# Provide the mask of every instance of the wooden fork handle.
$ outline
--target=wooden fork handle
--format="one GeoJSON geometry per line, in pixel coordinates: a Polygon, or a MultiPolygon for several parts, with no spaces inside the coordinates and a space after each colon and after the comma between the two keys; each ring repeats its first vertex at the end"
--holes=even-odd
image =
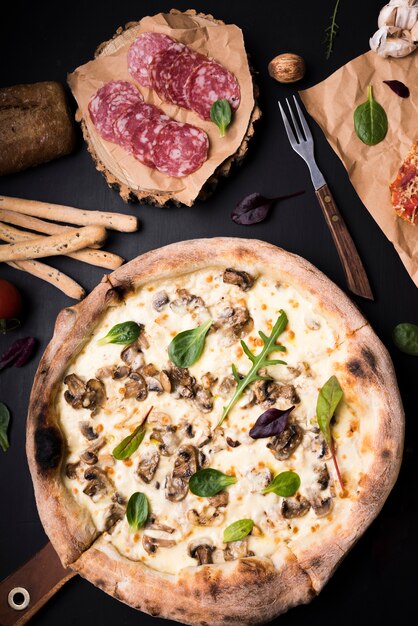
{"type": "Polygon", "coordinates": [[[51,543],[49,543],[31,559],[0,583],[0,626],[24,626],[30,619],[62,586],[66,582],[77,573],[69,569],[64,569],[51,543]]]}
{"type": "Polygon", "coordinates": [[[325,219],[333,238],[346,278],[349,289],[356,295],[372,300],[374,299],[365,270],[354,243],[350,235],[346,225],[337,207],[333,197],[327,184],[316,190],[316,195],[322,209],[325,219]]]}

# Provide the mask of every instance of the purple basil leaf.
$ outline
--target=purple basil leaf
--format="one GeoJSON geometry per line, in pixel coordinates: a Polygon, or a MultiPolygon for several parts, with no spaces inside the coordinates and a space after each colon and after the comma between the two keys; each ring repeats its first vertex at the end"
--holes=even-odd
{"type": "Polygon", "coordinates": [[[274,200],[265,198],[260,193],[254,193],[247,196],[238,203],[231,215],[232,220],[236,223],[242,225],[251,225],[263,221],[267,216],[274,200]]]}
{"type": "Polygon", "coordinates": [[[285,410],[280,410],[272,407],[259,416],[256,422],[249,432],[250,437],[254,439],[266,438],[279,435],[280,433],[284,431],[287,426],[289,416],[291,412],[295,407],[293,406],[285,410]]]}
{"type": "Polygon", "coordinates": [[[8,350],[0,357],[0,371],[9,366],[21,367],[26,364],[33,352],[35,345],[35,339],[31,337],[27,337],[22,339],[19,339],[12,343],[8,350]]]}
{"type": "Polygon", "coordinates": [[[21,350],[19,355],[15,361],[14,364],[15,367],[22,367],[27,363],[31,356],[35,347],[35,339],[32,337],[29,337],[19,340],[21,342],[21,350]]]}
{"type": "Polygon", "coordinates": [[[410,94],[409,88],[402,82],[397,80],[384,80],[386,81],[382,81],[389,86],[392,91],[400,97],[403,98],[408,98],[410,94]]]}
{"type": "Polygon", "coordinates": [[[306,192],[301,191],[295,193],[273,198],[266,198],[259,193],[253,193],[247,196],[240,201],[232,212],[231,217],[234,222],[240,225],[251,225],[262,221],[267,217],[272,206],[276,202],[297,196],[306,192]]]}

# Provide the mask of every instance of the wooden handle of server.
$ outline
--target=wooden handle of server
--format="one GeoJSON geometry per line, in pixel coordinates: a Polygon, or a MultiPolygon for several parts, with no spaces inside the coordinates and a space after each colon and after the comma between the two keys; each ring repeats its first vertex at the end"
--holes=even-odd
{"type": "Polygon", "coordinates": [[[325,219],[333,238],[346,278],[349,289],[355,294],[368,299],[373,300],[373,296],[365,270],[359,255],[345,223],[337,207],[328,185],[325,185],[317,190],[316,194],[324,215],[325,219]]]}
{"type": "Polygon", "coordinates": [[[36,612],[69,580],[77,573],[69,569],[64,569],[51,543],[44,546],[36,555],[4,580],[0,582],[0,626],[22,626],[27,623],[36,612]]]}

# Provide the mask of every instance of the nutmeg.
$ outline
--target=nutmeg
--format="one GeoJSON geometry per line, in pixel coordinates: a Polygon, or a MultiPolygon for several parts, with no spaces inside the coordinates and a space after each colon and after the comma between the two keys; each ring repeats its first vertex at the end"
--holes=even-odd
{"type": "Polygon", "coordinates": [[[304,77],[306,68],[305,62],[301,56],[291,53],[285,53],[275,57],[268,65],[268,71],[271,77],[282,83],[292,83],[300,80],[304,77]]]}

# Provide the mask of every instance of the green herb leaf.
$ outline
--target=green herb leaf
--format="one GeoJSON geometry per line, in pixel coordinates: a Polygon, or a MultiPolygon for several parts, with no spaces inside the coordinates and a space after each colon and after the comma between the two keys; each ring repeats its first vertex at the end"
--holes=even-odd
{"type": "Polygon", "coordinates": [[[294,495],[298,490],[300,486],[301,482],[299,475],[295,472],[291,471],[287,471],[277,474],[271,482],[267,487],[263,489],[261,493],[266,494],[272,492],[279,496],[284,497],[290,497],[294,495]]]}
{"type": "Polygon", "coordinates": [[[235,522],[230,525],[224,530],[223,539],[224,543],[239,541],[243,539],[250,534],[253,528],[254,524],[253,519],[242,519],[235,522]]]}
{"type": "Polygon", "coordinates": [[[254,355],[247,346],[244,341],[241,341],[241,345],[246,356],[251,360],[252,366],[246,376],[241,379],[234,364],[232,366],[232,372],[237,384],[234,394],[228,404],[223,408],[223,412],[220,420],[217,426],[220,426],[230,411],[239,399],[248,385],[258,380],[270,380],[270,378],[261,376],[257,373],[260,369],[270,365],[285,364],[285,361],[279,360],[272,360],[268,358],[271,352],[284,351],[284,347],[276,344],[277,337],[285,330],[288,320],[285,312],[281,310],[280,314],[272,330],[270,336],[266,336],[262,331],[258,331],[264,345],[259,355],[254,355]]]}
{"type": "Polygon", "coordinates": [[[129,499],[126,511],[126,515],[129,526],[133,530],[137,530],[142,527],[146,523],[149,513],[149,504],[147,496],[143,493],[139,492],[135,492],[129,499]]]}
{"type": "Polygon", "coordinates": [[[200,357],[204,349],[206,336],[212,324],[212,320],[208,320],[203,324],[196,328],[184,331],[177,334],[171,342],[168,348],[168,354],[171,361],[178,367],[183,368],[193,365],[200,357]]]}
{"type": "Polygon", "coordinates": [[[146,432],[145,425],[147,419],[153,408],[152,406],[147,413],[143,421],[132,433],[122,440],[122,442],[114,448],[112,453],[115,459],[120,460],[124,460],[128,458],[136,451],[143,440],[146,432]]]}
{"type": "Polygon", "coordinates": [[[330,444],[331,440],[331,435],[330,422],[339,403],[343,395],[343,392],[336,376],[331,376],[321,389],[318,397],[316,411],[317,421],[327,443],[330,444]]]}
{"type": "Polygon", "coordinates": [[[215,495],[222,491],[224,488],[237,482],[237,477],[227,475],[222,472],[212,468],[208,468],[200,470],[191,476],[189,483],[189,490],[195,495],[203,497],[210,497],[215,495]]]}
{"type": "Polygon", "coordinates": [[[8,409],[4,403],[0,401],[0,446],[5,453],[9,447],[9,444],[7,432],[10,420],[10,413],[8,409]]]}
{"type": "Polygon", "coordinates": [[[407,354],[415,356],[418,356],[418,326],[411,323],[401,323],[394,328],[393,337],[394,342],[398,349],[407,354]]]}
{"type": "Polygon", "coordinates": [[[131,435],[127,436],[119,445],[114,448],[113,453],[114,458],[118,460],[124,460],[128,458],[137,450],[145,435],[145,429],[140,425],[133,431],[131,435]]]}
{"type": "Polygon", "coordinates": [[[334,443],[331,431],[331,421],[337,407],[343,395],[343,391],[336,376],[331,376],[321,389],[319,393],[317,402],[316,413],[318,424],[326,442],[329,445],[338,478],[344,493],[345,489],[336,458],[334,443]]]}
{"type": "Polygon", "coordinates": [[[133,321],[129,321],[114,325],[105,337],[101,338],[98,342],[100,346],[109,343],[123,345],[127,345],[133,343],[138,337],[142,329],[142,326],[133,321]]]}
{"type": "Polygon", "coordinates": [[[220,131],[220,136],[224,138],[226,129],[229,125],[231,123],[232,113],[231,107],[227,99],[222,99],[214,102],[211,108],[210,113],[211,120],[217,125],[220,131]]]}
{"type": "Polygon", "coordinates": [[[360,140],[367,145],[375,145],[382,141],[385,137],[388,129],[388,122],[386,114],[382,106],[374,100],[372,92],[372,86],[368,85],[368,97],[367,101],[357,107],[354,113],[354,123],[355,131],[360,140]]]}
{"type": "Polygon", "coordinates": [[[325,33],[326,55],[326,59],[328,60],[332,54],[334,43],[335,38],[338,33],[339,27],[336,21],[337,14],[339,6],[340,0],[336,0],[333,13],[331,17],[331,21],[330,25],[326,28],[325,33]]]}

